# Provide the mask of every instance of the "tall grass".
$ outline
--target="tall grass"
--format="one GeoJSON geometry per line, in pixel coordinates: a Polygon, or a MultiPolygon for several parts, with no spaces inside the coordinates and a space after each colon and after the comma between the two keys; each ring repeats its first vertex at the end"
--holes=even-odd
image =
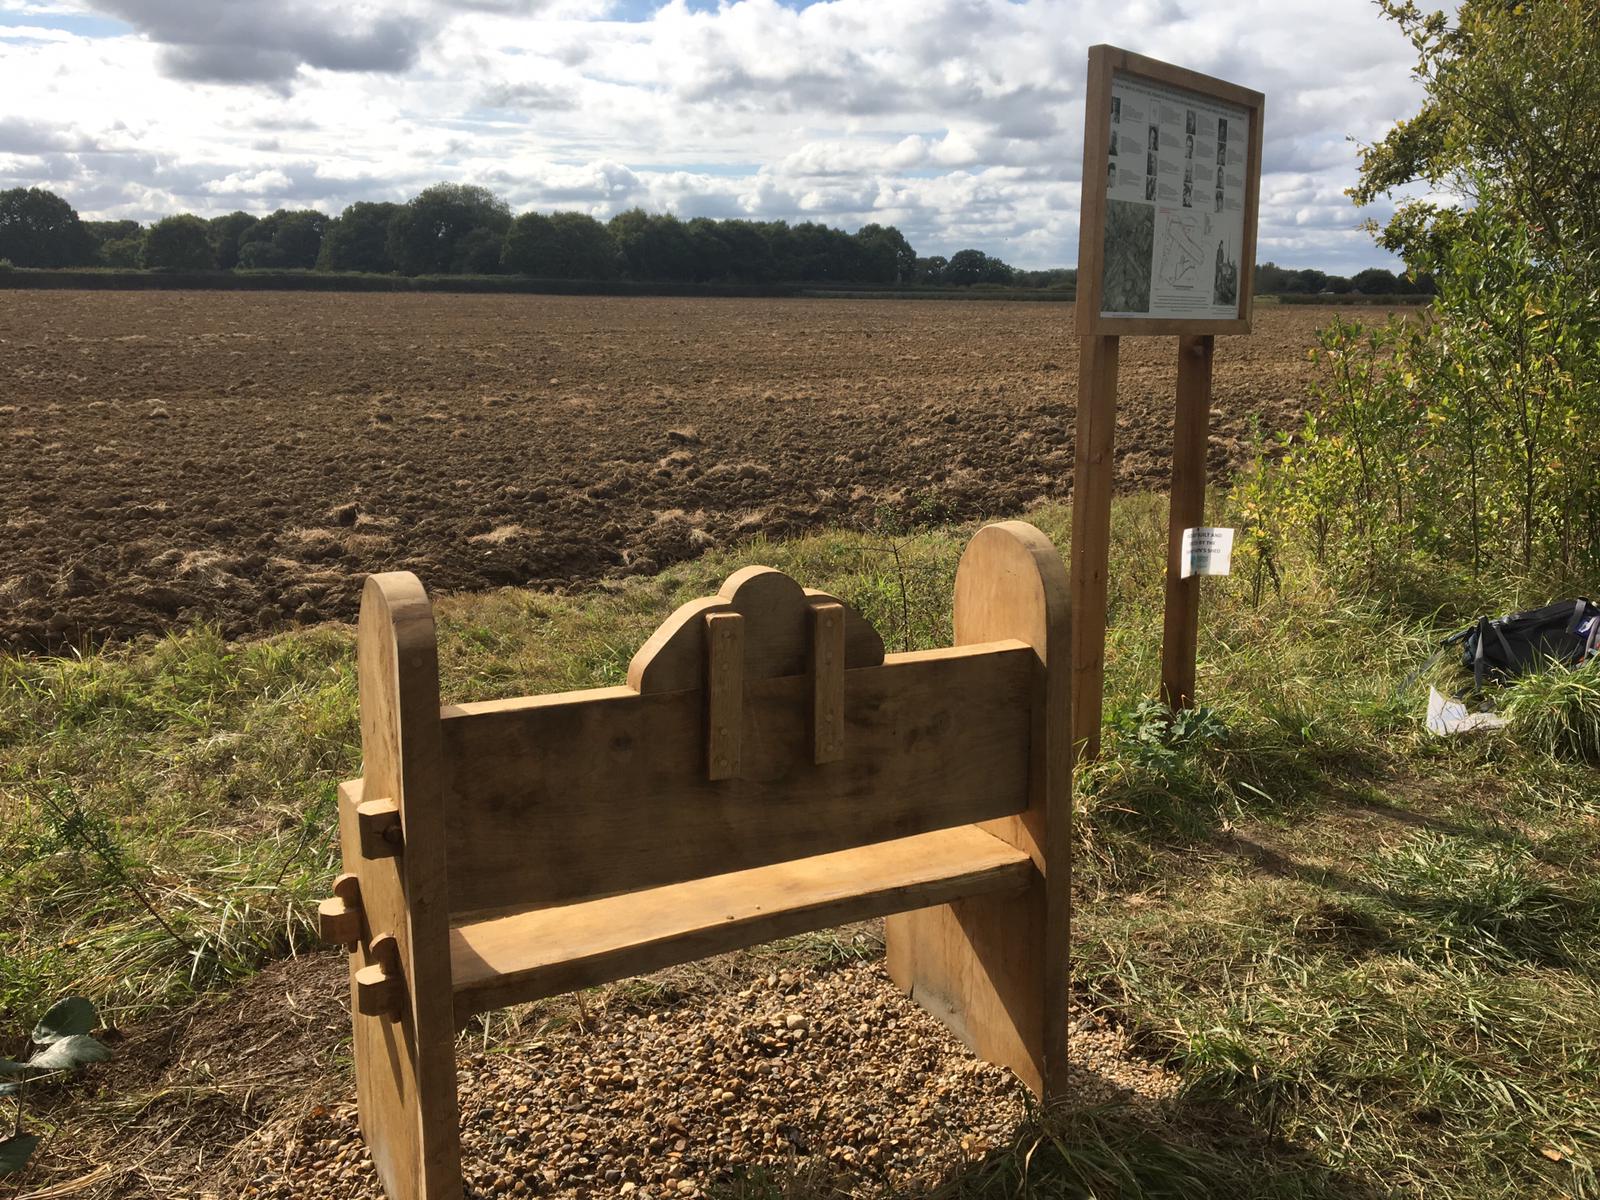
{"type": "Polygon", "coordinates": [[[1509,688],[1503,709],[1518,740],[1541,753],[1600,765],[1600,655],[1577,668],[1537,671],[1524,676],[1509,688]]]}

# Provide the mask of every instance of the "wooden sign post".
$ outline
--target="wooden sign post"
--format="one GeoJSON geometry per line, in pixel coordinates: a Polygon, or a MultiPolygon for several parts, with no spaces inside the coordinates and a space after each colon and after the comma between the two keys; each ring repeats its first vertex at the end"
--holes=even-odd
{"type": "Polygon", "coordinates": [[[1113,487],[1119,337],[1178,335],[1179,349],[1163,643],[1162,695],[1175,708],[1193,703],[1199,595],[1198,578],[1180,578],[1182,532],[1203,523],[1214,335],[1250,332],[1264,97],[1246,88],[1106,45],[1089,51],[1076,317],[1080,352],[1071,560],[1073,631],[1073,741],[1081,758],[1098,755],[1102,718],[1111,496],[1113,487]]]}

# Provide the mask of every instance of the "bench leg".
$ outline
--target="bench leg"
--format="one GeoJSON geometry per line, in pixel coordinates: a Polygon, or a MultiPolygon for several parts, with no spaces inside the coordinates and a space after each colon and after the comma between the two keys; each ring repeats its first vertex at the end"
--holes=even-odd
{"type": "Polygon", "coordinates": [[[1067,574],[1058,554],[1045,536],[1029,524],[1013,521],[986,526],[969,541],[957,572],[954,609],[955,643],[965,645],[1014,638],[1032,646],[1038,658],[1030,775],[1030,807],[1019,815],[982,823],[987,832],[1031,853],[1038,874],[1022,894],[977,897],[888,919],[888,966],[896,983],[947,1024],[980,1056],[1011,1068],[1046,1103],[1061,1098],[1065,1092],[1067,1007],[1069,988],[1071,818],[1072,788],[1070,623],[1067,574]]]}
{"type": "Polygon", "coordinates": [[[462,1197],[454,1052],[454,1029],[448,976],[429,987],[425,956],[421,965],[403,895],[400,858],[365,859],[360,855],[357,809],[362,788],[359,781],[341,787],[340,804],[345,861],[361,882],[362,938],[349,957],[353,1052],[360,1124],[365,1142],[388,1200],[458,1200],[462,1197]]]}
{"type": "Polygon", "coordinates": [[[357,647],[363,753],[363,779],[340,790],[340,818],[345,870],[357,876],[361,890],[362,940],[351,957],[352,1012],[358,1099],[363,1134],[388,1200],[459,1200],[462,1196],[454,1051],[455,1025],[449,955],[448,903],[435,628],[427,596],[414,575],[394,573],[368,577],[363,593],[357,647]]]}
{"type": "Polygon", "coordinates": [[[1023,892],[972,897],[947,905],[894,915],[887,919],[887,967],[896,984],[955,1033],[978,1057],[1009,1068],[1041,1099],[1056,1099],[1047,1068],[1045,1040],[1045,987],[1043,945],[1044,891],[1040,880],[1023,892]]]}

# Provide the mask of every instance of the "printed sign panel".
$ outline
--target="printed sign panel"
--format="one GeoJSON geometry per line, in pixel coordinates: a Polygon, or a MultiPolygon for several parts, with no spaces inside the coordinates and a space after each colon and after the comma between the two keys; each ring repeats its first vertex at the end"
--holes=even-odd
{"type": "Polygon", "coordinates": [[[1244,244],[1246,167],[1249,130],[1249,110],[1117,71],[1112,80],[1109,151],[1105,185],[1104,263],[1100,310],[1102,316],[1229,319],[1238,316],[1241,256],[1244,244]]]}
{"type": "Polygon", "coordinates": [[[1080,335],[1245,333],[1249,331],[1260,173],[1263,95],[1234,84],[1107,45],[1091,47],[1086,105],[1077,320],[1080,335]]]}

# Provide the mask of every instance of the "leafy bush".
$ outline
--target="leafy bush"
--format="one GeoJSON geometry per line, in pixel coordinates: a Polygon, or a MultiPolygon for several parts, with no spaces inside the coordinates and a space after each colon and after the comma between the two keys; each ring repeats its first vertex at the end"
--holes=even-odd
{"type": "Polygon", "coordinates": [[[1438,252],[1439,295],[1432,313],[1371,326],[1339,317],[1321,331],[1314,355],[1323,369],[1306,423],[1244,489],[1241,499],[1273,533],[1307,532],[1320,561],[1348,564],[1373,577],[1387,576],[1402,558],[1417,553],[1469,564],[1473,572],[1561,581],[1600,569],[1600,368],[1600,293],[1581,282],[1596,275],[1544,258],[1528,226],[1485,206],[1462,218],[1454,236],[1438,252]]]}
{"type": "Polygon", "coordinates": [[[1181,765],[1185,758],[1208,744],[1223,742],[1228,734],[1227,726],[1215,711],[1205,706],[1171,710],[1163,702],[1146,699],[1112,714],[1109,724],[1111,750],[1117,757],[1136,768],[1162,776],[1170,774],[1181,765]]]}

